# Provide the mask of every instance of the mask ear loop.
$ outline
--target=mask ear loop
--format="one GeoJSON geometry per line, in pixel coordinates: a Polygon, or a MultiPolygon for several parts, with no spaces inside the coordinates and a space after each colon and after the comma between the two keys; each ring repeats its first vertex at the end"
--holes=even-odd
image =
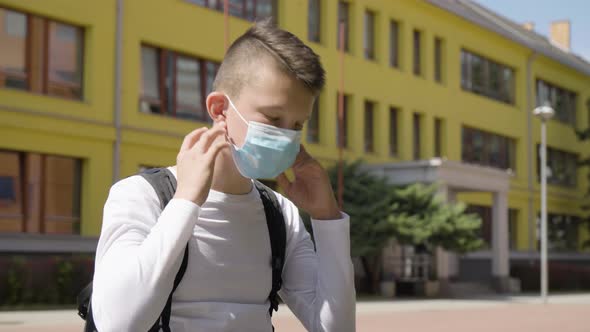
{"type": "Polygon", "coordinates": [[[229,97],[229,96],[226,95],[226,99],[227,98],[230,105],[235,111],[244,122],[248,125],[248,122],[241,114],[237,109],[229,97]]]}
{"type": "MultiPolygon", "coordinates": [[[[242,120],[248,127],[249,123],[241,114],[237,109],[231,100],[228,95],[225,95],[230,105],[242,120]]],[[[235,147],[237,148],[237,147],[233,141],[228,135],[227,130],[226,131],[225,137],[227,141],[235,147]]]]}

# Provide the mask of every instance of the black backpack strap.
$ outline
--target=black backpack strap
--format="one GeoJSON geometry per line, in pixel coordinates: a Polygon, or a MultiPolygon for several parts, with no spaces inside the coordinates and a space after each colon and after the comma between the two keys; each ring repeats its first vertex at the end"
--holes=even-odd
{"type": "Polygon", "coordinates": [[[95,324],[93,318],[91,304],[91,299],[93,284],[91,281],[77,296],[78,314],[82,319],[86,321],[83,332],[96,332],[95,324]]]}
{"type": "MultiPolygon", "coordinates": [[[[152,185],[160,201],[161,207],[163,210],[165,207],[173,197],[176,190],[177,183],[174,175],[166,168],[155,168],[151,169],[148,169],[139,174],[143,177],[152,185]]],[[[164,332],[170,332],[170,323],[172,296],[180,283],[186,271],[188,263],[189,246],[187,242],[180,268],[175,277],[172,291],[170,293],[164,308],[159,318],[148,332],[152,332],[159,331],[161,327],[164,332]]]]}
{"type": "Polygon", "coordinates": [[[255,180],[255,185],[259,193],[262,200],[265,212],[269,234],[271,247],[272,287],[269,296],[270,307],[269,312],[271,317],[274,311],[278,311],[279,299],[278,292],[281,288],[282,284],[282,272],[285,260],[286,242],[286,228],[284,218],[281,207],[274,192],[269,188],[255,180]]]}
{"type": "Polygon", "coordinates": [[[164,209],[165,207],[173,197],[175,193],[177,184],[176,179],[174,175],[171,171],[166,168],[151,168],[138,174],[147,180],[154,189],[160,201],[161,208],[164,209]]]}
{"type": "Polygon", "coordinates": [[[83,320],[86,320],[88,316],[90,303],[90,300],[92,292],[92,282],[90,282],[87,286],[82,289],[77,296],[77,300],[78,314],[83,320]]]}

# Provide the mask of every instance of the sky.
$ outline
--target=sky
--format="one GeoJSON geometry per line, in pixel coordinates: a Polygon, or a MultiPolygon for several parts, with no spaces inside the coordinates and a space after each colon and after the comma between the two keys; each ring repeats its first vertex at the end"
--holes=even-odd
{"type": "Polygon", "coordinates": [[[475,0],[480,4],[518,23],[530,22],[534,22],[536,32],[544,36],[548,36],[551,22],[556,20],[569,19],[571,23],[571,45],[572,51],[590,61],[590,0],[475,0]]]}

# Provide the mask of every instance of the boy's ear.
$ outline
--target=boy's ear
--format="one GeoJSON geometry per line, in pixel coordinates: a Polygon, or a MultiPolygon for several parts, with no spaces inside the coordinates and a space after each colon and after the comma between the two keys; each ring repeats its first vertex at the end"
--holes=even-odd
{"type": "Polygon", "coordinates": [[[206,101],[206,105],[208,113],[211,118],[214,122],[221,121],[225,121],[226,117],[227,111],[229,104],[224,94],[219,92],[211,92],[207,97],[206,101]]]}

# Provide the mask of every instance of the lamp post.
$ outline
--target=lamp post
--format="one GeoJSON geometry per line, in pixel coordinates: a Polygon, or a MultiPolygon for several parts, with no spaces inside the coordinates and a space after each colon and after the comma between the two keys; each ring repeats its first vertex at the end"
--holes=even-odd
{"type": "Polygon", "coordinates": [[[541,267],[541,296],[543,303],[547,304],[548,282],[548,245],[547,222],[547,169],[546,134],[546,122],[553,117],[555,112],[547,102],[545,105],[535,108],[533,114],[541,120],[541,145],[540,152],[541,188],[541,267]]]}

